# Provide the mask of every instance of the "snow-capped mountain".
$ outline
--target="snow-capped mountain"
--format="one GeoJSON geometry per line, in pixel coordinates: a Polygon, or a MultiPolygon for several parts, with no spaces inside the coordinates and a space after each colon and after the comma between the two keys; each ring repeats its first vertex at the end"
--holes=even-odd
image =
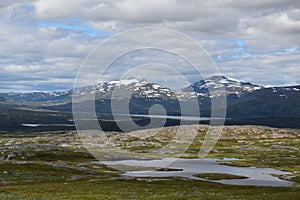
{"type": "Polygon", "coordinates": [[[244,82],[226,77],[224,76],[213,76],[205,80],[201,80],[195,83],[194,83],[187,87],[182,90],[184,92],[194,92],[202,94],[207,94],[210,92],[218,90],[222,88],[226,90],[227,94],[228,95],[233,94],[240,95],[243,93],[248,92],[252,92],[256,90],[262,89],[263,87],[256,85],[254,85],[248,82],[244,82]]]}
{"type": "MultiPolygon", "coordinates": [[[[180,90],[174,91],[162,85],[155,83],[150,83],[144,80],[133,79],[104,82],[99,82],[98,85],[82,88],[74,93],[78,98],[80,102],[92,99],[84,97],[91,95],[96,95],[96,110],[100,113],[111,113],[111,102],[112,98],[116,98],[121,101],[124,97],[129,98],[131,102],[129,106],[132,113],[147,114],[150,107],[156,104],[162,105],[170,115],[181,115],[179,101],[184,103],[185,113],[189,113],[193,114],[193,106],[188,106],[198,102],[202,116],[209,116],[211,112],[211,98],[219,96],[218,91],[222,88],[226,90],[227,100],[227,117],[232,118],[249,118],[269,116],[300,116],[300,108],[294,105],[300,101],[300,86],[280,87],[273,87],[269,88],[255,85],[250,83],[228,78],[224,76],[212,76],[212,77],[196,82],[185,88],[180,90]],[[130,92],[128,97],[124,91],[130,92]],[[113,90],[116,94],[112,96],[113,90]]],[[[66,109],[67,106],[61,105],[54,109],[59,110],[66,110],[71,111],[70,103],[68,109],[66,109]]]]}
{"type": "Polygon", "coordinates": [[[78,97],[78,101],[83,101],[90,99],[91,95],[95,95],[97,99],[107,99],[116,98],[120,99],[124,98],[149,99],[156,99],[157,101],[164,100],[181,100],[188,101],[196,98],[201,99],[214,97],[210,93],[220,90],[222,88],[226,90],[226,95],[238,98],[243,95],[252,94],[263,94],[267,91],[272,91],[272,94],[282,97],[286,95],[287,99],[289,95],[300,94],[298,86],[288,87],[264,87],[222,76],[212,76],[205,80],[201,80],[190,85],[182,89],[174,91],[162,85],[156,83],[152,83],[145,80],[140,80],[133,78],[122,80],[117,80],[105,82],[103,81],[93,86],[88,86],[78,89],[77,88],[73,94],[73,90],[62,92],[44,92],[22,93],[0,93],[0,97],[10,100],[29,102],[71,102],[72,96],[78,97]],[[129,93],[129,95],[125,95],[129,93]]]}
{"type": "Polygon", "coordinates": [[[74,95],[77,97],[96,94],[96,98],[99,99],[116,98],[120,98],[125,97],[128,92],[130,95],[130,97],[141,98],[151,98],[170,99],[174,99],[176,98],[173,91],[166,87],[159,84],[154,83],[150,83],[144,80],[141,81],[133,78],[129,79],[121,80],[118,81],[100,82],[95,86],[91,87],[85,87],[75,91],[74,95]]]}
{"type": "Polygon", "coordinates": [[[202,97],[211,97],[209,93],[210,92],[218,90],[222,88],[226,90],[227,95],[232,94],[240,95],[246,92],[252,92],[261,89],[262,87],[252,84],[248,82],[243,82],[225,77],[226,76],[213,76],[208,79],[198,81],[183,89],[174,91],[162,85],[155,83],[150,83],[144,80],[141,81],[134,78],[124,80],[104,82],[99,82],[96,86],[90,87],[86,87],[78,90],[74,92],[75,97],[78,97],[96,93],[97,99],[111,98],[114,90],[115,93],[113,97],[122,98],[122,91],[124,96],[125,90],[131,93],[133,95],[130,97],[142,98],[148,98],[171,99],[188,100],[191,98],[202,97]],[[120,93],[116,93],[117,90],[120,93]]]}

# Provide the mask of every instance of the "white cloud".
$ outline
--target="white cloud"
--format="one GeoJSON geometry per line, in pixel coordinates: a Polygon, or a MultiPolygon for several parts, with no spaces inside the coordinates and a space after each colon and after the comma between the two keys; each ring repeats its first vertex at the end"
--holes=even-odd
{"type": "MultiPolygon", "coordinates": [[[[206,1],[190,0],[185,1],[181,0],[141,0],[137,1],[131,0],[104,0],[100,1],[92,0],[70,0],[66,2],[59,0],[25,0],[17,1],[0,1],[0,66],[1,76],[6,78],[11,88],[16,85],[15,89],[21,88],[17,83],[11,80],[23,80],[22,84],[28,84],[28,88],[32,87],[29,77],[36,83],[46,84],[45,88],[50,89],[51,81],[54,86],[59,79],[67,80],[64,89],[72,87],[72,81],[80,64],[91,49],[105,38],[92,38],[80,32],[55,26],[37,26],[36,21],[57,22],[70,25],[72,20],[81,20],[88,26],[100,31],[115,33],[133,28],[148,26],[155,26],[175,29],[188,34],[204,45],[214,58],[224,58],[219,60],[221,71],[230,76],[264,84],[282,84],[286,82],[297,83],[299,75],[299,51],[295,49],[300,46],[299,34],[300,30],[300,0],[263,0],[259,1],[217,0],[206,1]],[[238,47],[236,43],[237,39],[245,42],[244,47],[238,47]],[[236,51],[237,48],[242,48],[242,51],[236,51]],[[284,49],[294,49],[294,51],[288,51],[284,49]]],[[[175,47],[177,41],[172,41],[175,47]]]]}
{"type": "Polygon", "coordinates": [[[4,71],[9,72],[33,72],[41,69],[41,66],[34,66],[32,65],[28,66],[12,65],[7,65],[9,66],[5,66],[3,67],[4,71]]]}

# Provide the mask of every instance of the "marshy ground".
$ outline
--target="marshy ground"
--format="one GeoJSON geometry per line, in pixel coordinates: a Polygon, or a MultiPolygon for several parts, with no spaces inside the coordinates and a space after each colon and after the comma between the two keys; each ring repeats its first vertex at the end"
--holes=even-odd
{"type": "MultiPolygon", "coordinates": [[[[0,133],[0,199],[223,199],[299,199],[300,193],[300,130],[274,128],[254,126],[227,126],[224,130],[217,144],[207,157],[212,158],[240,158],[240,160],[227,160],[221,161],[224,165],[241,166],[249,166],[273,168],[290,172],[292,174],[280,175],[281,179],[289,180],[294,182],[293,187],[271,187],[249,186],[227,185],[205,181],[197,181],[173,177],[165,178],[136,178],[122,176],[122,172],[96,162],[97,160],[84,148],[80,139],[75,132],[20,133],[0,133]]],[[[132,135],[119,133],[106,133],[111,142],[120,147],[140,153],[147,152],[165,145],[173,138],[176,127],[168,127],[149,137],[144,137],[151,134],[151,130],[146,130],[139,134],[132,135]]],[[[186,158],[197,158],[208,126],[200,125],[198,126],[189,126],[185,129],[189,135],[188,130],[197,129],[197,134],[192,145],[182,156],[186,158]]],[[[197,176],[210,176],[206,179],[232,178],[227,175],[209,174],[201,174],[197,176]]],[[[175,147],[179,148],[184,141],[175,141],[175,147]]]]}

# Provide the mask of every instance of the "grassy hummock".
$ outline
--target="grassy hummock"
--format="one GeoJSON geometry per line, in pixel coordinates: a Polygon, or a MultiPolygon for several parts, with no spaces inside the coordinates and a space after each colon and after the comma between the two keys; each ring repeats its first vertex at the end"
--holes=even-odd
{"type": "Polygon", "coordinates": [[[249,177],[236,175],[231,174],[219,173],[202,173],[200,174],[195,174],[194,176],[205,179],[210,180],[216,180],[233,179],[246,179],[249,177]]]}

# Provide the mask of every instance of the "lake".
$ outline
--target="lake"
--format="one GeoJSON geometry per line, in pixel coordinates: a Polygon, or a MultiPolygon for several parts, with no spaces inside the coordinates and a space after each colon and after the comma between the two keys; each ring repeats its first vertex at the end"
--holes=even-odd
{"type": "Polygon", "coordinates": [[[177,159],[171,158],[164,158],[160,160],[132,160],[110,161],[106,161],[100,162],[110,166],[116,166],[120,165],[142,167],[153,167],[158,168],[167,166],[169,168],[182,169],[182,171],[126,171],[124,176],[137,177],[178,177],[191,179],[196,180],[208,181],[207,179],[195,177],[194,174],[209,173],[222,173],[249,177],[245,179],[233,179],[213,180],[209,180],[209,181],[221,183],[225,184],[240,185],[270,186],[286,186],[284,187],[292,186],[293,182],[280,179],[271,174],[291,174],[291,173],[270,168],[240,167],[228,166],[219,163],[219,161],[223,162],[231,158],[222,160],[214,159],[187,159],[181,158],[177,159]]]}

